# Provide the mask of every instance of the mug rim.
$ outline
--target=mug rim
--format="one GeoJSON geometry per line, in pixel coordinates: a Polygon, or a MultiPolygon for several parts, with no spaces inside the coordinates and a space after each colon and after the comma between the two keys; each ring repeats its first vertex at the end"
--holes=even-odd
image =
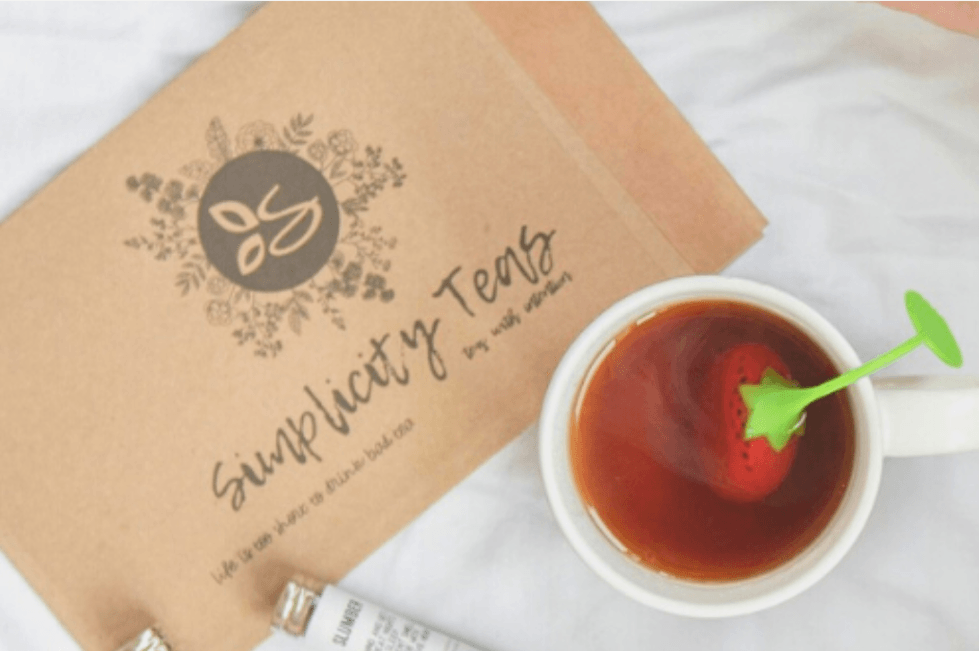
{"type": "Polygon", "coordinates": [[[673,577],[631,559],[615,545],[587,513],[588,506],[576,486],[570,464],[570,425],[579,392],[592,368],[608,346],[629,325],[660,307],[695,300],[734,300],[757,306],[799,327],[841,367],[856,367],[861,361],[845,338],[823,317],[799,299],[774,287],[746,279],[702,275],[669,279],[635,291],[612,305],[586,326],[562,356],[546,391],[539,420],[539,460],[548,502],[565,537],[588,566],[611,585],[640,603],[675,614],[697,617],[723,617],[746,614],[772,607],[806,590],[835,567],[857,539],[869,516],[879,487],[883,456],[883,442],[878,412],[870,381],[865,377],[847,389],[854,421],[855,448],[853,465],[845,494],[828,523],[806,548],[772,570],[737,581],[697,581],[673,577]]]}

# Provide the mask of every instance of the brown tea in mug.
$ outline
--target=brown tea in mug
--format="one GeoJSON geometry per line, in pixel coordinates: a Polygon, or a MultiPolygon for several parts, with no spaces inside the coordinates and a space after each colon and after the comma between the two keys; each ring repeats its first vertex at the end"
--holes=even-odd
{"type": "Polygon", "coordinates": [[[717,366],[727,351],[744,344],[761,344],[775,353],[786,365],[793,380],[810,387],[840,374],[826,354],[796,327],[758,307],[735,302],[708,300],[671,305],[620,334],[611,350],[593,367],[579,395],[576,415],[572,417],[570,445],[573,471],[579,492],[607,532],[642,564],[680,578],[703,581],[726,581],[751,577],[777,567],[807,547],[826,526],[843,498],[852,469],[854,452],[854,423],[845,391],[810,404],[789,472],[772,493],[753,501],[732,500],[717,491],[707,440],[717,431],[720,395],[717,366]]]}

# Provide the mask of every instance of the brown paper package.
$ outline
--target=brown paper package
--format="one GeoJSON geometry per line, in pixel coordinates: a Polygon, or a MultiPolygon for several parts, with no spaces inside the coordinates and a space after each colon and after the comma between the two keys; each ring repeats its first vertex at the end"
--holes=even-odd
{"type": "Polygon", "coordinates": [[[276,594],[295,570],[336,581],[533,421],[552,369],[577,333],[610,303],[643,286],[676,275],[716,272],[759,238],[765,221],[661,92],[588,5],[342,4],[269,4],[0,224],[0,409],[3,413],[0,530],[1,547],[85,650],[111,650],[152,621],[160,622],[175,648],[243,651],[265,637],[276,594]]]}

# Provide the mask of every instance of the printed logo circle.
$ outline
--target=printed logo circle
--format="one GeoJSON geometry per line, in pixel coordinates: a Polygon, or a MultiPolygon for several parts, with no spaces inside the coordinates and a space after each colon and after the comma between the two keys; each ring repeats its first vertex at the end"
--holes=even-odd
{"type": "Polygon", "coordinates": [[[201,244],[209,261],[229,280],[247,289],[269,292],[291,289],[314,277],[328,261],[336,245],[339,232],[339,210],[333,189],[318,170],[297,156],[282,151],[255,151],[229,161],[210,180],[199,202],[198,227],[201,244]]]}

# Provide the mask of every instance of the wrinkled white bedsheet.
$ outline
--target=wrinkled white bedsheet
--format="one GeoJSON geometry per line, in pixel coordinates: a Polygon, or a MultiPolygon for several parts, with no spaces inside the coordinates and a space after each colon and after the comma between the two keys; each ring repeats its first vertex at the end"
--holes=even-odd
{"type": "MultiPolygon", "coordinates": [[[[771,222],[764,239],[724,272],[792,291],[824,314],[847,336],[863,359],[877,354],[909,335],[900,295],[915,287],[940,307],[955,328],[966,358],[964,371],[979,376],[979,41],[871,4],[634,4],[599,4],[599,10],[771,222]]],[[[879,498],[866,530],[841,565],[816,587],[780,607],[760,614],[719,621],[701,621],[666,615],[631,602],[591,573],[566,544],[547,507],[537,465],[535,435],[528,430],[345,578],[344,587],[492,651],[671,649],[803,649],[906,650],[979,649],[979,453],[886,461],[879,498]]],[[[203,4],[0,5],[0,216],[8,214],[246,17],[253,5],[203,4]]],[[[0,558],[0,651],[70,651],[78,648],[7,560],[0,558]]],[[[922,351],[906,358],[887,373],[945,372],[938,362],[922,351]]],[[[274,637],[259,647],[264,651],[301,647],[274,637]]]]}

